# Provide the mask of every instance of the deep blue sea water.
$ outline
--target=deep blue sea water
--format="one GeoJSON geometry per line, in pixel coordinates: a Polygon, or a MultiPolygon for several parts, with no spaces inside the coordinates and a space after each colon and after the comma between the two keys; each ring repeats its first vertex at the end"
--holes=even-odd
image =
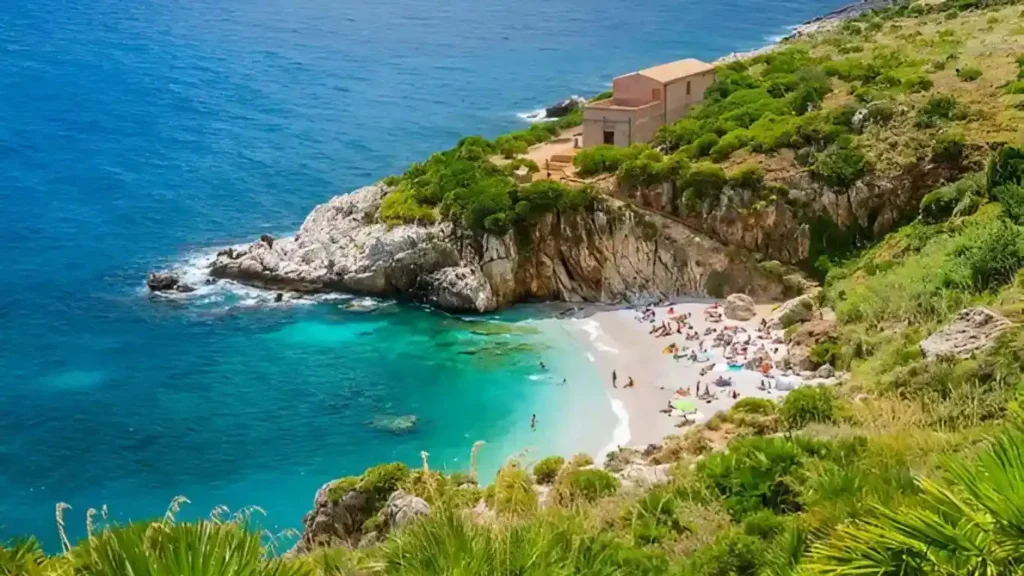
{"type": "Polygon", "coordinates": [[[484,470],[492,470],[510,453],[533,445],[535,451],[565,450],[603,443],[580,426],[611,418],[592,375],[559,328],[543,322],[513,325],[526,333],[488,335],[457,319],[414,307],[390,305],[373,314],[346,311],[336,302],[299,306],[253,306],[251,294],[218,293],[188,302],[149,299],[141,289],[144,272],[259,235],[294,231],[314,204],[379,178],[475,132],[489,136],[523,126],[515,115],[575,93],[597,93],[617,74],[680,57],[714,58],[730,51],[755,48],[795,24],[840,5],[843,0],[659,0],[379,1],[325,0],[2,0],[0,6],[0,539],[32,532],[54,545],[53,508],[58,500],[74,506],[67,519],[73,536],[82,535],[85,509],[106,504],[117,519],[159,515],[173,495],[192,498],[191,513],[202,514],[216,505],[265,507],[272,527],[297,526],[320,483],[391,458],[416,463],[423,448],[436,466],[464,467],[473,441],[484,439],[484,470]],[[415,432],[398,436],[367,425],[376,416],[406,414],[420,418],[415,432]],[[531,413],[538,413],[539,431],[528,430],[531,413]],[[548,374],[537,374],[539,358],[550,363],[548,374]]]}

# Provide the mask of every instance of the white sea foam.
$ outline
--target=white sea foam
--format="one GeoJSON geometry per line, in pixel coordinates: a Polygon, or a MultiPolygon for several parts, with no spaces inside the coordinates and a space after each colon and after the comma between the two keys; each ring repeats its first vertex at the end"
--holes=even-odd
{"type": "MultiPolygon", "coordinates": [[[[351,295],[334,293],[312,295],[287,293],[281,301],[277,301],[277,295],[280,291],[267,290],[245,285],[231,280],[215,278],[209,275],[209,268],[218,253],[223,247],[198,250],[187,254],[180,260],[169,267],[169,271],[177,275],[181,282],[194,288],[193,292],[162,292],[152,294],[159,298],[184,302],[198,306],[223,310],[271,306],[294,306],[336,301],[347,302],[354,299],[351,295]]],[[[139,290],[141,294],[150,295],[148,288],[143,284],[139,290]]],[[[368,298],[375,308],[386,303],[368,298]]],[[[231,246],[237,248],[245,248],[245,244],[231,246]]]]}
{"type": "Polygon", "coordinates": [[[526,112],[522,112],[515,114],[521,119],[531,123],[543,121],[547,120],[546,115],[546,109],[544,108],[526,112]]]}
{"type": "Polygon", "coordinates": [[[592,354],[588,353],[586,355],[590,362],[594,362],[596,361],[594,356],[592,354]]]}
{"type": "Polygon", "coordinates": [[[608,453],[616,450],[621,446],[626,446],[629,442],[631,438],[629,426],[629,414],[622,401],[609,397],[611,408],[617,418],[617,424],[613,432],[612,438],[608,445],[597,455],[596,463],[599,467],[604,461],[608,453]]]}
{"type": "Polygon", "coordinates": [[[539,381],[544,379],[544,375],[540,374],[533,374],[529,376],[528,375],[529,380],[534,381],[539,381]]]}
{"type": "Polygon", "coordinates": [[[587,319],[580,321],[580,328],[587,333],[590,341],[598,351],[614,353],[618,354],[619,350],[598,340],[605,335],[597,321],[587,319]]]}

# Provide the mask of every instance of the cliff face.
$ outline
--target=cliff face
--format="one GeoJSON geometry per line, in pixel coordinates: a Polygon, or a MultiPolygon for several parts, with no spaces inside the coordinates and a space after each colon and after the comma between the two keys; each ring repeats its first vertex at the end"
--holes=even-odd
{"type": "Polygon", "coordinates": [[[449,222],[423,226],[408,225],[389,227],[378,222],[376,216],[387,189],[378,184],[335,198],[313,210],[294,238],[273,239],[266,236],[245,248],[222,250],[211,266],[211,275],[267,288],[311,292],[336,291],[413,299],[453,311],[484,312],[525,300],[557,300],[571,302],[635,302],[684,295],[718,295],[741,290],[758,299],[778,299],[786,292],[780,278],[765,271],[741,250],[729,249],[673,220],[638,211],[616,200],[606,199],[602,209],[586,212],[549,214],[527,229],[501,236],[475,234],[449,222]]]}
{"type": "MultiPolygon", "coordinates": [[[[804,172],[782,182],[790,192],[789,200],[778,199],[757,209],[741,209],[733,203],[726,203],[712,210],[686,216],[684,220],[688,225],[726,244],[761,254],[767,258],[791,264],[797,264],[807,260],[822,239],[816,236],[809,222],[816,219],[848,233],[855,230],[867,239],[879,239],[917,214],[923,196],[945,182],[954,180],[965,171],[964,166],[950,166],[922,160],[905,165],[899,173],[884,175],[872,174],[854,184],[849,190],[831,189],[815,182],[804,172]]],[[[725,197],[733,198],[742,196],[742,192],[726,190],[725,197]]]]}

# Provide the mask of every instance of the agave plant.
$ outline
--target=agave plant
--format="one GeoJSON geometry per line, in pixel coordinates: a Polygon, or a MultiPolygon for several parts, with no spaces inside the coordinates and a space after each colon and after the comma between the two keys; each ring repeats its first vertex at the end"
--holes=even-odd
{"type": "Polygon", "coordinates": [[[922,478],[918,480],[923,496],[912,503],[895,509],[875,508],[875,516],[839,529],[830,539],[814,545],[805,567],[812,573],[856,576],[923,575],[991,576],[1024,573],[1024,428],[1015,423],[1008,429],[990,438],[987,447],[973,460],[947,459],[945,477],[937,481],[922,478]]]}

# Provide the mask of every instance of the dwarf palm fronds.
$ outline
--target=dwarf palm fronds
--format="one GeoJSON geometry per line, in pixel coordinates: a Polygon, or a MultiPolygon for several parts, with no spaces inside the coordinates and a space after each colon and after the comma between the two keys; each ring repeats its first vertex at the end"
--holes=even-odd
{"type": "Polygon", "coordinates": [[[987,447],[974,460],[949,459],[946,464],[947,474],[942,480],[918,479],[923,496],[911,504],[895,509],[876,508],[876,516],[839,529],[830,539],[815,545],[805,566],[815,574],[859,575],[871,576],[928,574],[987,575],[1015,574],[1024,569],[1024,429],[1017,423],[991,439],[987,447]]]}

